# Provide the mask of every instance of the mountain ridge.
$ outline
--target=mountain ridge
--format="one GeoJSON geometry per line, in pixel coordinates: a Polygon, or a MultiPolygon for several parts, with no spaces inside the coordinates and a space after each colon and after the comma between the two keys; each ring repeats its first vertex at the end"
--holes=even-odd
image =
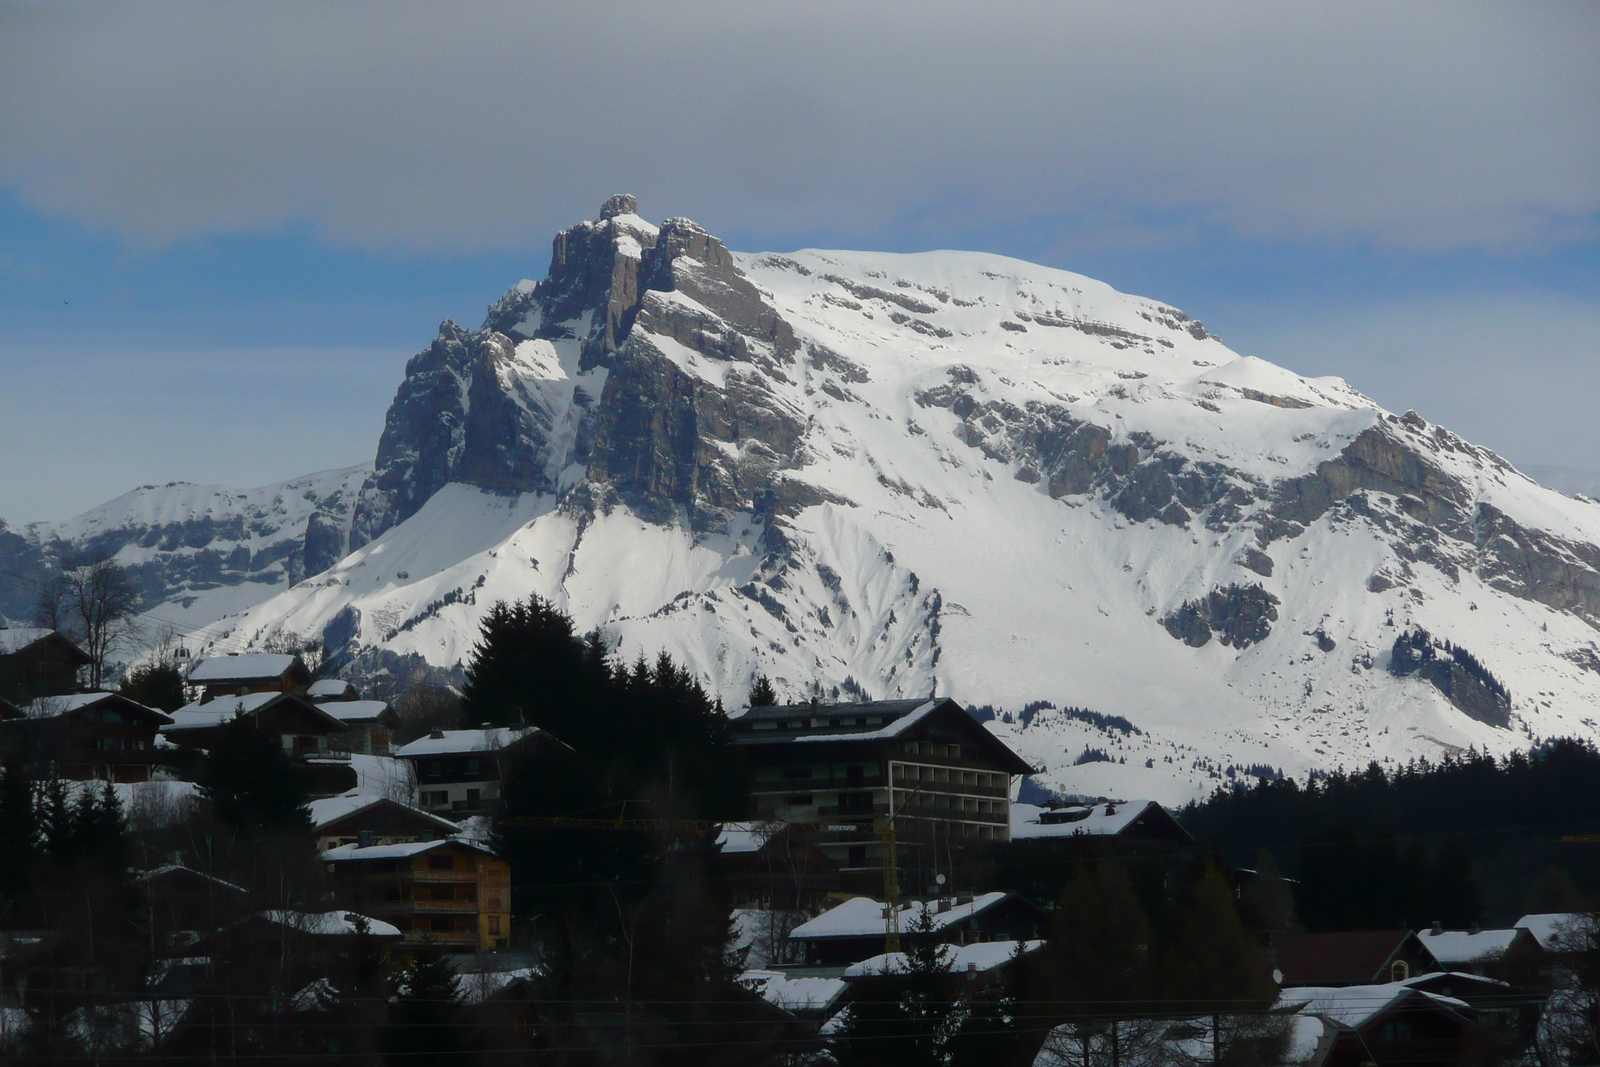
{"type": "Polygon", "coordinates": [[[557,234],[547,278],[509,289],[474,331],[446,322],[431,345],[408,362],[369,475],[345,483],[317,527],[329,566],[300,574],[208,631],[201,648],[241,650],[281,630],[321,635],[340,659],[362,671],[450,670],[471,649],[476,620],[494,599],[540,592],[630,656],[668,649],[734,705],[758,670],[790,694],[848,698],[943,693],[1012,710],[989,723],[1067,792],[1184,799],[1244,767],[1293,773],[1481,748],[1500,752],[1558,734],[1595,735],[1588,708],[1600,690],[1600,506],[1541,489],[1501,459],[1414,414],[1390,414],[1337,378],[1307,378],[1229,350],[1188,314],[1081,276],[982,253],[735,253],[690,220],[644,221],[631,197],[612,197],[595,218],[557,234]],[[1478,695],[1464,674],[1389,671],[1391,645],[1422,629],[1505,681],[1508,697],[1478,695]],[[1041,699],[1124,719],[1136,734],[1045,708],[1023,720],[1015,712],[1041,699]],[[1075,764],[1092,747],[1112,758],[1075,764]]]}

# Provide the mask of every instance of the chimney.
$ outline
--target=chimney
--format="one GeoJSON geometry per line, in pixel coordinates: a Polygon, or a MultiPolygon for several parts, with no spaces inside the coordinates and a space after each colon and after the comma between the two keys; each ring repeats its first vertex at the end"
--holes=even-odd
{"type": "Polygon", "coordinates": [[[444,731],[435,728],[429,735],[430,739],[444,739],[444,731]]]}
{"type": "Polygon", "coordinates": [[[969,981],[975,981],[978,975],[978,967],[976,962],[969,961],[966,966],[966,979],[969,981]]]}
{"type": "Polygon", "coordinates": [[[374,843],[374,835],[372,831],[368,830],[363,830],[358,832],[357,848],[364,848],[372,847],[374,843]]]}
{"type": "Polygon", "coordinates": [[[1437,919],[1432,922],[1430,933],[1434,936],[1438,936],[1442,934],[1443,930],[1441,922],[1437,919]]]}

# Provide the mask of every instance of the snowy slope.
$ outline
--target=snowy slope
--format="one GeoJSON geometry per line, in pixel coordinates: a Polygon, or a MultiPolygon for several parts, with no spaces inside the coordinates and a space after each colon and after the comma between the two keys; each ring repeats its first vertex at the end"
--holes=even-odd
{"type": "MultiPolygon", "coordinates": [[[[365,465],[321,472],[245,491],[183,482],[141,487],[61,524],[33,524],[20,531],[34,570],[42,576],[65,555],[109,556],[125,567],[142,592],[151,622],[194,630],[263,601],[303,576],[308,565],[318,571],[344,554],[352,506],[372,467],[365,465]]],[[[18,614],[32,606],[24,600],[18,614]]]]}
{"type": "Polygon", "coordinates": [[[1068,792],[1182,800],[1249,766],[1288,772],[1440,755],[1471,746],[1502,752],[1548,736],[1597,733],[1591,710],[1600,696],[1600,506],[1539,487],[1498,458],[1413,415],[1393,416],[1336,378],[1303,378],[1259,359],[1238,356],[1183,313],[1080,276],[991,255],[958,252],[733,254],[686,219],[647,224],[626,201],[559,235],[549,278],[508,292],[478,332],[446,324],[434,346],[411,362],[357,511],[354,552],[226,621],[214,648],[247,649],[282,629],[321,634],[359,669],[400,657],[449,669],[469,653],[478,621],[494,600],[540,593],[606,634],[627,657],[664,648],[694,667],[735,707],[758,670],[789,696],[894,696],[936,691],[1007,711],[990,726],[1068,792]],[[1394,638],[1415,625],[1468,650],[1510,690],[1510,705],[1484,708],[1424,678],[1387,671],[1394,638]],[[1021,720],[1023,705],[1041,700],[1125,718],[1128,730],[1045,708],[1021,720]],[[1087,748],[1111,757],[1077,764],[1087,748]]]}

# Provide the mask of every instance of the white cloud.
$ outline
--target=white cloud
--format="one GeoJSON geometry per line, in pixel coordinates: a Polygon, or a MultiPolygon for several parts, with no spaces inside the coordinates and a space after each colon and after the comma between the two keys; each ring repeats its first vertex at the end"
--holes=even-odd
{"type": "Polygon", "coordinates": [[[339,242],[443,248],[509,246],[539,240],[616,189],[639,192],[647,213],[691,213],[716,229],[752,233],[824,232],[866,238],[933,210],[961,227],[1074,222],[1173,211],[1251,238],[1372,242],[1418,250],[1535,245],[1592,237],[1600,203],[1599,66],[1592,61],[1600,10],[1590,5],[1523,7],[1431,3],[1294,5],[971,3],[430,4],[352,0],[337,4],[14,5],[0,8],[0,170],[43,210],[156,243],[207,233],[257,230],[306,217],[339,242]]]}

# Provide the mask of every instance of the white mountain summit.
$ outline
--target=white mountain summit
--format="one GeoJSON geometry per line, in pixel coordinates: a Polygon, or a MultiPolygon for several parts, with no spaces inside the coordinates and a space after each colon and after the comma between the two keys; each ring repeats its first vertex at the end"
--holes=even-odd
{"type": "Polygon", "coordinates": [[[993,728],[1066,792],[1187,799],[1236,768],[1307,770],[1440,755],[1470,746],[1502,752],[1557,735],[1595,736],[1600,664],[1600,505],[1544,490],[1499,458],[1414,415],[1392,415],[1336,378],[1309,379],[1232,352],[1184,313],[1074,274],[976,252],[734,254],[690,221],[645,222],[629,197],[613,197],[599,217],[558,234],[548,278],[512,288],[474,332],[446,323],[431,346],[408,363],[370,474],[317,524],[319,574],[292,572],[197,644],[211,651],[249,649],[281,629],[319,635],[358,666],[458,665],[493,600],[541,593],[608,636],[625,656],[669,650],[737,707],[757,670],[791,698],[943,694],[1008,710],[993,728]]]}

